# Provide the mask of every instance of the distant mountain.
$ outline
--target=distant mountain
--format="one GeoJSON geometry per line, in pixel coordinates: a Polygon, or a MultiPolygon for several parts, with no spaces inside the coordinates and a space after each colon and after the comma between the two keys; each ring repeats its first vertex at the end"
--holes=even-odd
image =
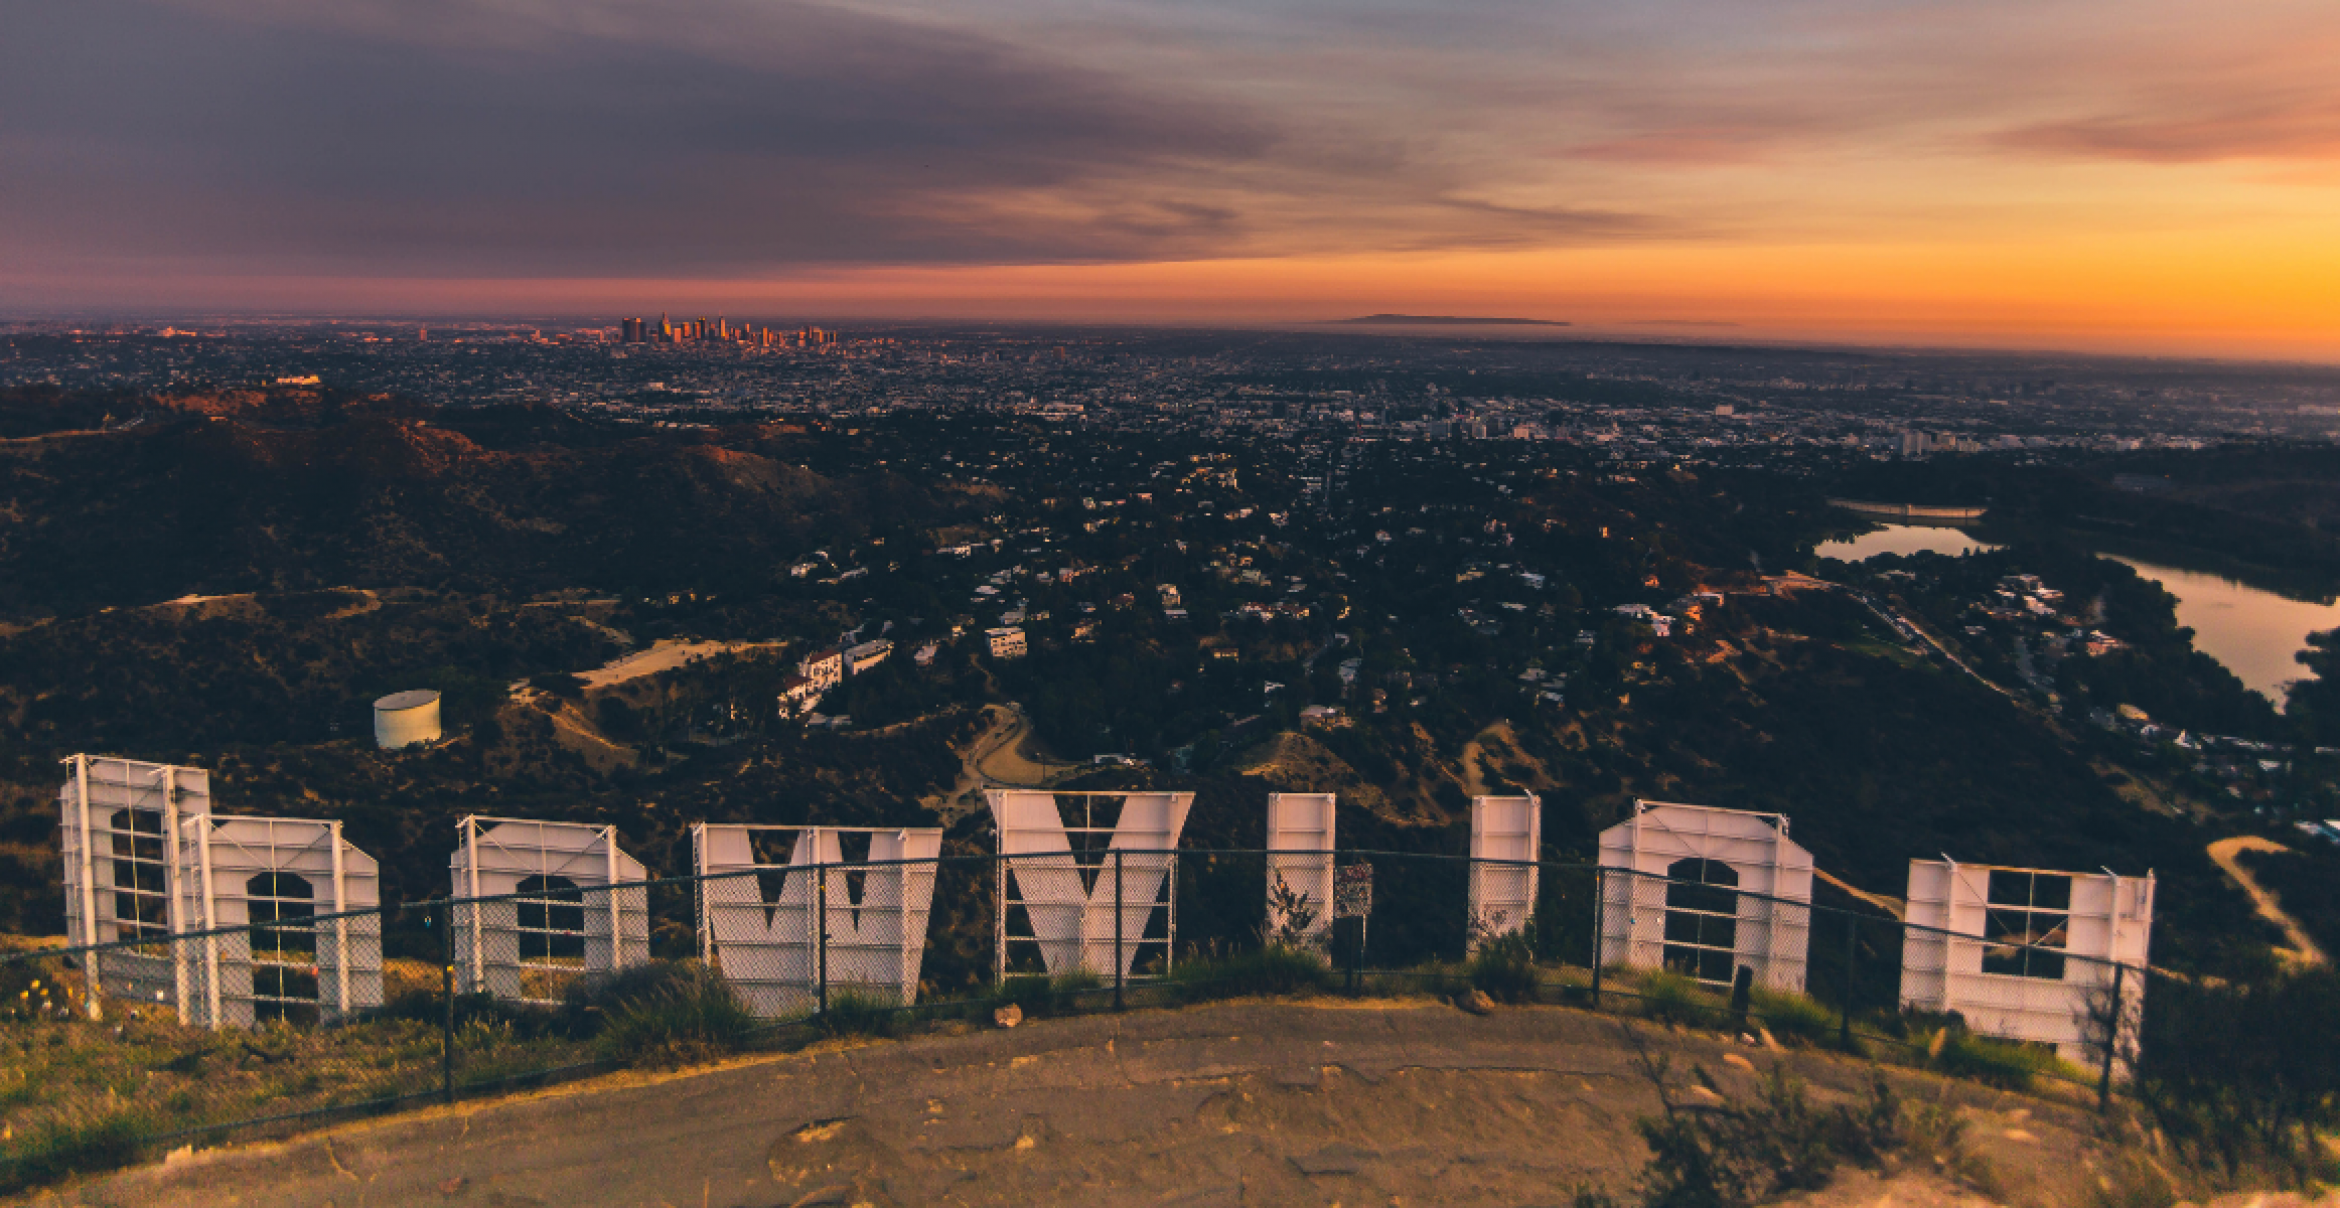
{"type": "Polygon", "coordinates": [[[1463,326],[1537,326],[1560,327],[1570,326],[1569,322],[1512,317],[1430,316],[1386,313],[1346,319],[1329,321],[1334,324],[1370,325],[1463,326]]]}

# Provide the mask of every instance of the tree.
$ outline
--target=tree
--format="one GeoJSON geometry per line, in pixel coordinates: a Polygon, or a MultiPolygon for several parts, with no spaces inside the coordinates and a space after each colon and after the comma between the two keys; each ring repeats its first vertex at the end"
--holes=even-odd
{"type": "Polygon", "coordinates": [[[2313,672],[2313,677],[2296,681],[2287,688],[2287,713],[2300,728],[2304,745],[2333,745],[2340,742],[2340,629],[2309,634],[2308,648],[2295,654],[2295,660],[2313,672]]]}

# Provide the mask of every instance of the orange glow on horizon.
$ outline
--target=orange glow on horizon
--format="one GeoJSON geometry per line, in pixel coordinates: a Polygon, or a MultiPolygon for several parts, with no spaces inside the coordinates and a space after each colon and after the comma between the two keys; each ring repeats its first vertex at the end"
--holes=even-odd
{"type": "Polygon", "coordinates": [[[1309,323],[1381,312],[1498,315],[1567,321],[1581,334],[1700,340],[1744,339],[1986,347],[2257,359],[2340,361],[2340,241],[2270,232],[1937,245],[1610,245],[1585,249],[1195,260],[1129,264],[833,268],[773,277],[690,280],[176,278],[164,287],[176,304],[224,309],[356,312],[595,314],[723,310],[735,315],[826,316],[834,320],[954,320],[1259,325],[1309,323]]]}

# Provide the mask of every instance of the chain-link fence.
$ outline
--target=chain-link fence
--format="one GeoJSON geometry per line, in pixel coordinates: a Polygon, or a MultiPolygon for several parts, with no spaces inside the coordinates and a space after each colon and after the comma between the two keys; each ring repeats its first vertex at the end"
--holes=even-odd
{"type": "Polygon", "coordinates": [[[528,878],[519,892],[323,914],[288,894],[248,893],[241,925],[195,930],[141,907],[137,933],[118,942],[0,953],[0,1189],[135,1151],[561,1078],[607,1066],[610,1016],[662,984],[648,973],[695,957],[761,1025],[748,1043],[780,1043],[838,1009],[903,1015],[969,1013],[1042,991],[1073,1008],[1186,1000],[1212,993],[1214,975],[1262,952],[1298,953],[1318,986],[1355,995],[1428,992],[1569,1003],[1802,1043],[1842,1045],[1985,1077],[2064,1080],[2106,1095],[2136,1051],[2147,973],[2072,949],[2073,931],[2028,921],[1956,932],[1907,925],[1884,899],[1859,899],[1825,884],[1812,902],[1590,865],[1369,851],[1099,849],[1070,853],[808,863],[604,886],[528,878]]]}

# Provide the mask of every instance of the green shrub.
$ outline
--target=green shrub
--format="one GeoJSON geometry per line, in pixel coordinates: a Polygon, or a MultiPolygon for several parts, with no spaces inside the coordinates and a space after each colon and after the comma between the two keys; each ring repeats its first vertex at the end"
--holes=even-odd
{"type": "Polygon", "coordinates": [[[1104,978],[1088,969],[1076,969],[1054,976],[1031,974],[1011,975],[984,997],[969,1001],[970,1016],[980,1023],[990,1022],[993,1011],[1011,1004],[1018,1006],[1028,1019],[1075,1014],[1082,1008],[1084,996],[1093,996],[1107,985],[1104,978]]]}
{"type": "Polygon", "coordinates": [[[1838,1029],[1838,1017],[1824,1005],[1806,995],[1784,991],[1757,989],[1752,994],[1753,1014],[1776,1038],[1812,1043],[1822,1042],[1832,1037],[1838,1029]]]}
{"type": "Polygon", "coordinates": [[[598,1046],[603,1058],[624,1065],[670,1067],[716,1059],[740,1049],[760,1024],[721,975],[696,963],[676,963],[665,976],[645,982],[631,997],[615,998],[603,1011],[598,1046]]]}
{"type": "Polygon", "coordinates": [[[116,1169],[136,1162],[143,1148],[142,1138],[152,1130],[153,1122],[141,1109],[116,1105],[88,1113],[53,1116],[36,1122],[19,1137],[0,1164],[0,1195],[61,1180],[70,1176],[116,1169]]]}
{"type": "Polygon", "coordinates": [[[1777,1063],[1765,1074],[1753,1100],[1730,1098],[1703,1068],[1693,1067],[1694,1079],[1719,1100],[1719,1106],[1696,1109],[1677,1103],[1666,1083],[1666,1062],[1643,1053],[1645,1068],[1659,1089],[1665,1112],[1636,1122],[1653,1155],[1642,1176],[1643,1203],[1649,1208],[1748,1208],[1792,1193],[1825,1188],[1838,1165],[1847,1161],[1874,1168],[1907,1143],[1903,1106],[1882,1076],[1875,1078],[1868,1096],[1857,1105],[1824,1108],[1811,1103],[1803,1084],[1777,1063]]]}
{"type": "MultiPolygon", "coordinates": [[[[473,1026],[493,1027],[518,1039],[537,1039],[558,1036],[584,1039],[600,1027],[600,1005],[598,1000],[589,1012],[576,997],[557,1008],[508,1000],[483,991],[457,995],[454,1001],[455,1024],[458,1030],[473,1026]]],[[[448,1003],[436,989],[407,989],[390,998],[384,1005],[358,1011],[350,1022],[359,1024],[398,1021],[423,1024],[435,1029],[443,1025],[448,1003]]],[[[570,993],[573,997],[581,992],[573,983],[570,993]]],[[[579,978],[579,984],[598,980],[593,978],[579,978]]]]}
{"type": "Polygon", "coordinates": [[[892,1037],[900,1031],[905,1014],[891,997],[868,993],[860,990],[831,988],[826,1012],[815,1017],[814,1023],[824,1033],[833,1037],[861,1036],[866,1037],[892,1037]]]}
{"type": "Polygon", "coordinates": [[[1659,1022],[1689,1024],[1708,1024],[1717,1018],[1722,1008],[1720,1002],[1692,977],[1670,970],[1650,970],[1642,976],[1638,988],[1640,1008],[1644,1015],[1659,1022]]]}
{"type": "MultiPolygon", "coordinates": [[[[2232,1185],[2254,1175],[2292,1186],[2334,1182],[2334,1158],[2324,1139],[2340,1128],[2340,1061],[2333,1060],[2329,1021],[2340,1017],[2340,969],[2322,966],[2288,971],[2236,968],[2225,979],[2155,979],[2129,1057],[2135,1090],[2154,1121],[2180,1155],[2232,1185]]],[[[2102,1028],[2108,1001],[2100,995],[2091,1005],[2091,1028],[2102,1028]]]]}
{"type": "Polygon", "coordinates": [[[659,959],[573,978],[565,987],[559,1007],[548,1010],[503,1002],[482,994],[458,999],[458,1024],[474,1012],[509,1018],[521,1032],[533,1035],[532,1029],[558,1031],[579,1040],[598,1034],[607,1026],[608,1019],[630,1004],[663,998],[686,997],[699,991],[702,981],[722,979],[715,971],[697,961],[659,959]],[[543,1014],[548,1018],[531,1020],[531,1014],[543,1014]]]}
{"type": "Polygon", "coordinates": [[[536,675],[529,680],[530,686],[570,700],[581,700],[590,683],[582,677],[572,674],[555,672],[536,675]]]}
{"type": "Polygon", "coordinates": [[[1108,980],[1101,975],[1085,968],[1078,968],[1054,976],[1049,982],[1051,993],[1061,1013],[1071,1013],[1080,1009],[1086,996],[1091,996],[1107,988],[1108,980]]]}
{"type": "Polygon", "coordinates": [[[1255,995],[1278,996],[1309,993],[1331,988],[1334,975],[1324,956],[1311,948],[1273,945],[1217,957],[1191,959],[1175,966],[1169,981],[1180,1000],[1191,1002],[1255,995]]]}
{"type": "Polygon", "coordinates": [[[2027,1089],[2037,1076],[2054,1072],[2060,1063],[2051,1049],[1983,1037],[1960,1029],[1952,1029],[1935,1045],[1929,1045],[1928,1065],[1950,1076],[1967,1078],[2007,1089],[2027,1089]]]}
{"type": "Polygon", "coordinates": [[[1905,1164],[1921,1170],[1929,1166],[1947,1177],[1996,1199],[1999,1192],[1988,1164],[1969,1150],[1967,1143],[1968,1120],[1953,1106],[1942,1098],[1930,1102],[1910,1104],[1903,1109],[1901,1120],[1901,1155],[1905,1164]]]}
{"type": "Polygon", "coordinates": [[[1511,1003],[1535,1002],[1538,998],[1540,989],[1530,938],[1515,934],[1485,941],[1464,964],[1463,975],[1469,986],[1483,992],[1496,1001],[1511,1003]]]}
{"type": "Polygon", "coordinates": [[[2173,1180],[2143,1154],[2122,1150],[2108,1155],[2089,1194],[2088,1208],[2173,1208],[2179,1197],[2173,1180]]]}

